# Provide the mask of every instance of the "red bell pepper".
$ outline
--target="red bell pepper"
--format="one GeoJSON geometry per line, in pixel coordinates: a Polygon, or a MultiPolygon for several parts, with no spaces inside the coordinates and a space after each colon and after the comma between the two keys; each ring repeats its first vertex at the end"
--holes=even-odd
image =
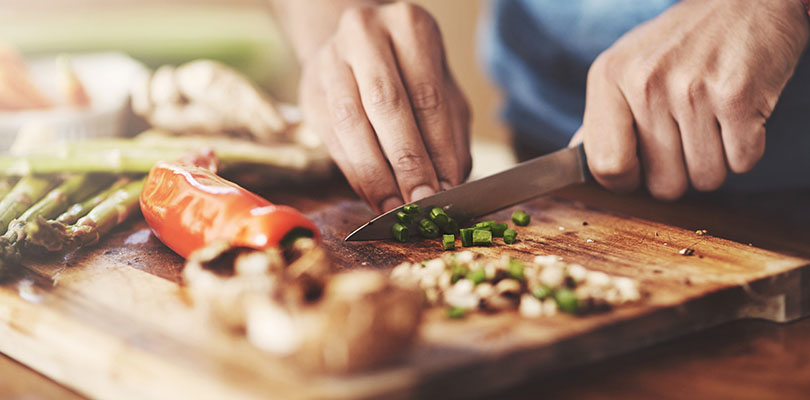
{"type": "Polygon", "coordinates": [[[312,237],[319,241],[321,235],[314,223],[292,207],[272,204],[267,200],[235,184],[220,177],[211,169],[202,167],[195,163],[181,162],[158,162],[151,170],[146,180],[140,199],[141,210],[145,219],[157,237],[166,245],[182,257],[187,258],[193,252],[213,242],[226,241],[233,246],[259,249],[280,246],[301,236],[312,237]]]}

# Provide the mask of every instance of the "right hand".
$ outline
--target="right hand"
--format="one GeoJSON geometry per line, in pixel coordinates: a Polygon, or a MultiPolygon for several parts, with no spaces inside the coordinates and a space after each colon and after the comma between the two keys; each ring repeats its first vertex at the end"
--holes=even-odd
{"type": "Polygon", "coordinates": [[[395,3],[387,5],[352,8],[343,13],[336,31],[312,57],[305,61],[300,89],[300,100],[306,123],[320,133],[333,158],[354,189],[375,211],[383,212],[462,183],[468,175],[471,167],[469,136],[469,107],[447,66],[440,32],[435,21],[423,8],[407,3],[395,3]]]}

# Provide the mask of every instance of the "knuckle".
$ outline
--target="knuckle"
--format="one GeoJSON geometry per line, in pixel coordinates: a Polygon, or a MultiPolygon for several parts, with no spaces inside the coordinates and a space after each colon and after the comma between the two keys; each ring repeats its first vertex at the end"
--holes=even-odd
{"type": "Polygon", "coordinates": [[[401,151],[394,155],[391,160],[393,169],[401,173],[412,173],[420,171],[424,168],[425,163],[429,161],[423,156],[419,155],[415,152],[409,151],[401,151]]]}
{"type": "Polygon", "coordinates": [[[360,107],[356,102],[350,99],[341,99],[334,102],[330,107],[334,123],[336,129],[341,129],[353,127],[358,123],[361,114],[360,107]]]}
{"type": "Polygon", "coordinates": [[[705,98],[705,85],[703,81],[699,79],[695,79],[691,78],[682,78],[676,79],[673,96],[677,105],[689,109],[696,109],[699,107],[699,103],[705,98]]]}
{"type": "Polygon", "coordinates": [[[629,101],[634,102],[646,108],[650,107],[654,98],[660,87],[659,81],[656,76],[643,73],[637,74],[630,78],[627,84],[627,93],[630,97],[629,101]]]}
{"type": "Polygon", "coordinates": [[[650,108],[655,100],[662,92],[666,76],[665,75],[668,69],[662,65],[663,61],[654,57],[645,59],[631,58],[630,60],[614,67],[616,70],[623,71],[622,78],[623,86],[630,102],[635,103],[644,108],[650,108]]]}
{"type": "Polygon", "coordinates": [[[346,9],[341,16],[338,25],[339,30],[343,30],[349,28],[363,27],[369,25],[370,21],[376,16],[373,8],[365,6],[358,6],[346,9]]]}
{"type": "Polygon", "coordinates": [[[423,16],[424,10],[420,7],[412,3],[408,2],[397,2],[388,6],[395,14],[402,18],[407,22],[412,22],[418,19],[423,16]]]}
{"type": "Polygon", "coordinates": [[[442,106],[443,100],[437,85],[435,83],[427,82],[416,84],[411,94],[411,100],[415,110],[426,112],[438,110],[442,106]]]}
{"type": "Polygon", "coordinates": [[[718,109],[721,116],[728,118],[733,118],[737,119],[743,117],[747,117],[751,115],[751,110],[753,102],[749,95],[749,91],[744,86],[738,85],[728,85],[719,91],[718,98],[718,109]]]}
{"type": "Polygon", "coordinates": [[[386,111],[388,111],[399,108],[402,104],[402,96],[400,92],[392,79],[379,77],[372,79],[370,86],[368,100],[369,106],[386,111]]]}

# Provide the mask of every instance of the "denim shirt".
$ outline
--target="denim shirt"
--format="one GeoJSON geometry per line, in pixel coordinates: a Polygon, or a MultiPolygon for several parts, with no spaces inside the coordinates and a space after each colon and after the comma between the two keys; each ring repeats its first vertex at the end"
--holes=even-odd
{"type": "MultiPolygon", "coordinates": [[[[563,148],[581,124],[584,110],[587,71],[595,58],[628,31],[641,23],[655,18],[678,0],[492,0],[492,19],[481,32],[482,53],[489,70],[503,90],[506,102],[501,114],[515,132],[525,136],[520,139],[541,148],[563,148]]],[[[810,188],[810,56],[806,53],[784,91],[772,116],[767,123],[765,155],[752,172],[741,175],[730,174],[724,188],[734,191],[756,191],[810,188]]]]}

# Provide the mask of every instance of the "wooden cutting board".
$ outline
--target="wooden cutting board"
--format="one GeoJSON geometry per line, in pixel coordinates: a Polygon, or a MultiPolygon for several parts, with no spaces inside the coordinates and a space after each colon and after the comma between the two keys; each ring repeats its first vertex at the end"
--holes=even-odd
{"type": "MultiPolygon", "coordinates": [[[[474,250],[494,257],[506,253],[525,260],[539,254],[553,254],[597,270],[638,279],[648,294],[642,303],[587,317],[560,316],[530,320],[513,313],[474,316],[460,321],[446,319],[442,310],[430,310],[416,345],[406,358],[388,367],[350,376],[318,376],[304,374],[288,364],[258,352],[242,339],[224,334],[216,329],[185,300],[178,283],[183,261],[162,246],[139,218],[134,218],[97,247],[56,259],[47,257],[28,264],[17,276],[0,286],[0,351],[89,397],[124,399],[167,398],[223,399],[258,398],[331,398],[432,396],[459,397],[489,393],[532,376],[613,355],[731,320],[753,317],[785,322],[810,314],[810,239],[804,233],[792,236],[761,221],[746,219],[722,209],[684,204],[657,203],[643,197],[617,197],[591,187],[580,187],[520,205],[534,217],[531,226],[519,229],[519,243],[474,250]],[[686,246],[695,250],[693,257],[678,254],[686,246]],[[696,236],[694,229],[709,229],[709,235],[696,236]]],[[[418,261],[441,254],[437,241],[418,241],[403,245],[390,242],[343,243],[341,237],[373,215],[341,185],[325,185],[320,193],[268,193],[271,200],[296,205],[309,214],[323,230],[325,245],[342,268],[389,268],[404,260],[418,261]]],[[[495,219],[508,220],[510,209],[493,215],[495,219]]]]}

